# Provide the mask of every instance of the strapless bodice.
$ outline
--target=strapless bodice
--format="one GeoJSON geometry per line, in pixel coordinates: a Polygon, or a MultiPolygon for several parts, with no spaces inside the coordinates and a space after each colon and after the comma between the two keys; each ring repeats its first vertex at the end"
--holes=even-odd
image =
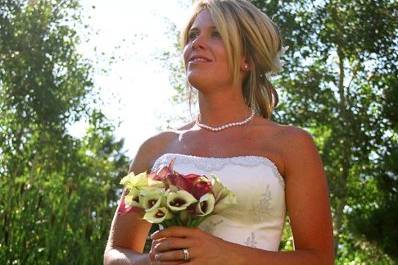
{"type": "Polygon", "coordinates": [[[218,176],[223,184],[236,194],[237,200],[237,205],[218,214],[209,217],[198,227],[201,229],[225,240],[239,244],[272,251],[277,251],[279,246],[285,218],[285,184],[283,179],[274,163],[265,157],[259,156],[209,157],[202,157],[182,154],[166,153],[158,158],[154,164],[152,170],[156,169],[163,165],[167,165],[174,158],[174,170],[182,174],[193,173],[203,175],[214,175],[218,176]]]}

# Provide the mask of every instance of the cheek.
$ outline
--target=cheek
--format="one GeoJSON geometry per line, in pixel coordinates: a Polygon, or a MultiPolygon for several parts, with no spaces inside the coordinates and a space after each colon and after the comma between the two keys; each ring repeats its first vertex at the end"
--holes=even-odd
{"type": "Polygon", "coordinates": [[[220,61],[224,64],[228,65],[228,57],[225,50],[222,50],[219,52],[220,56],[220,61]]]}
{"type": "Polygon", "coordinates": [[[187,66],[189,55],[189,50],[190,50],[188,46],[185,46],[183,50],[183,57],[185,69],[187,66]]]}

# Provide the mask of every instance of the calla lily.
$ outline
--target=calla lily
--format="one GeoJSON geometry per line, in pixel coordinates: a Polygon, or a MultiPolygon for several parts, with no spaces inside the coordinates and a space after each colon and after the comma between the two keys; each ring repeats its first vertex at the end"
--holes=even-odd
{"type": "Polygon", "coordinates": [[[161,181],[153,179],[154,178],[149,177],[148,180],[148,186],[151,187],[161,188],[165,188],[165,183],[161,181]]]}
{"type": "Polygon", "coordinates": [[[138,189],[134,188],[130,188],[132,189],[128,189],[128,193],[125,195],[124,200],[125,204],[129,207],[137,207],[142,208],[142,206],[140,204],[139,197],[139,193],[138,189]]]}
{"type": "Polygon", "coordinates": [[[176,192],[169,192],[167,196],[167,207],[173,211],[180,211],[184,210],[190,205],[198,201],[188,192],[183,190],[180,190],[176,192]]]}
{"type": "Polygon", "coordinates": [[[197,199],[198,199],[203,195],[211,191],[211,183],[209,179],[204,176],[202,176],[195,174],[191,174],[183,175],[176,173],[175,173],[168,176],[167,180],[169,184],[177,187],[181,190],[184,190],[190,193],[197,199]]]}
{"type": "Polygon", "coordinates": [[[202,197],[204,195],[210,192],[211,192],[212,188],[211,184],[211,180],[204,176],[199,176],[192,184],[192,190],[188,190],[189,192],[193,194],[194,197],[198,199],[202,197]]]}
{"type": "Polygon", "coordinates": [[[177,186],[171,185],[168,187],[168,192],[177,192],[179,190],[177,186]]]}
{"type": "Polygon", "coordinates": [[[166,166],[164,166],[160,168],[156,171],[157,172],[151,175],[153,175],[153,179],[162,181],[163,180],[165,179],[170,175],[174,173],[173,168],[174,160],[176,159],[174,159],[170,161],[170,163],[166,166]]]}
{"type": "Polygon", "coordinates": [[[225,196],[228,191],[228,190],[221,182],[218,177],[212,175],[211,178],[212,192],[215,198],[216,202],[216,203],[225,196]]]}
{"type": "Polygon", "coordinates": [[[153,187],[145,187],[140,190],[140,203],[144,209],[148,212],[160,207],[164,196],[164,189],[157,188],[153,187]]]}
{"type": "Polygon", "coordinates": [[[237,199],[235,194],[229,191],[227,191],[226,195],[221,199],[217,202],[214,208],[214,213],[219,213],[232,206],[236,204],[237,204],[237,199]]]}
{"type": "Polygon", "coordinates": [[[143,187],[148,186],[148,177],[146,172],[143,172],[135,176],[133,172],[122,178],[122,179],[120,183],[121,184],[125,187],[129,189],[143,187]]]}
{"type": "Polygon", "coordinates": [[[155,223],[157,224],[162,222],[165,220],[171,219],[173,215],[172,214],[167,208],[163,207],[159,208],[157,208],[153,210],[146,212],[142,219],[144,219],[151,223],[155,223]]]}
{"type": "Polygon", "coordinates": [[[196,207],[196,211],[198,214],[198,216],[205,216],[209,214],[213,211],[215,203],[215,199],[214,195],[210,193],[205,193],[200,199],[196,207]]]}
{"type": "Polygon", "coordinates": [[[215,199],[215,202],[214,213],[219,213],[233,205],[237,203],[237,199],[235,194],[233,193],[220,182],[219,178],[212,176],[212,181],[211,179],[212,187],[212,191],[214,195],[215,199]]]}

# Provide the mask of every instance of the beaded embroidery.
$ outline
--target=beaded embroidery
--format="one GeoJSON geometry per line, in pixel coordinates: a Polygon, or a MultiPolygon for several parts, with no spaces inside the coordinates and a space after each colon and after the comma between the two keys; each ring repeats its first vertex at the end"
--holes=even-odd
{"type": "Polygon", "coordinates": [[[258,202],[254,203],[251,209],[250,213],[253,218],[256,222],[264,222],[268,217],[270,213],[271,209],[270,205],[272,198],[272,193],[270,189],[269,185],[267,185],[265,191],[260,197],[261,198],[258,202]]]}
{"type": "Polygon", "coordinates": [[[251,232],[250,236],[248,237],[244,243],[246,246],[250,247],[255,248],[258,243],[256,240],[256,236],[254,232],[251,232]]]}
{"type": "Polygon", "coordinates": [[[256,156],[248,155],[229,157],[203,157],[183,154],[173,153],[165,153],[158,158],[153,165],[152,170],[159,168],[161,166],[167,165],[171,159],[177,157],[179,163],[185,164],[189,163],[194,165],[197,169],[205,171],[210,173],[221,170],[228,165],[237,165],[243,167],[255,167],[262,164],[267,166],[271,168],[274,174],[278,179],[282,187],[286,186],[285,185],[283,177],[280,174],[276,166],[272,161],[265,157],[261,156],[256,156]]]}

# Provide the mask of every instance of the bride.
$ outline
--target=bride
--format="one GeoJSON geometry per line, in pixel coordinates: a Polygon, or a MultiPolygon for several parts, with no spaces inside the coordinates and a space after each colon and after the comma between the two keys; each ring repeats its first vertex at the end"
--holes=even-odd
{"type": "Polygon", "coordinates": [[[150,253],[142,253],[151,225],[132,212],[124,215],[115,214],[104,256],[104,264],[189,264],[212,265],[229,264],[318,265],[334,263],[332,226],[327,183],[321,160],[310,134],[296,127],[277,124],[270,119],[273,108],[278,104],[278,96],[268,79],[268,73],[280,71],[280,55],[283,50],[281,37],[275,24],[263,13],[246,0],[202,0],[197,2],[195,9],[182,34],[183,54],[187,77],[190,87],[198,90],[200,114],[196,120],[174,131],[166,131],[148,139],[140,147],[130,169],[136,173],[153,170],[175,158],[174,169],[181,173],[216,174],[226,186],[236,194],[238,203],[235,207],[205,220],[198,228],[173,227],[151,234],[153,240],[150,253]],[[278,248],[286,215],[289,216],[293,234],[295,251],[280,252],[278,248]]]}

